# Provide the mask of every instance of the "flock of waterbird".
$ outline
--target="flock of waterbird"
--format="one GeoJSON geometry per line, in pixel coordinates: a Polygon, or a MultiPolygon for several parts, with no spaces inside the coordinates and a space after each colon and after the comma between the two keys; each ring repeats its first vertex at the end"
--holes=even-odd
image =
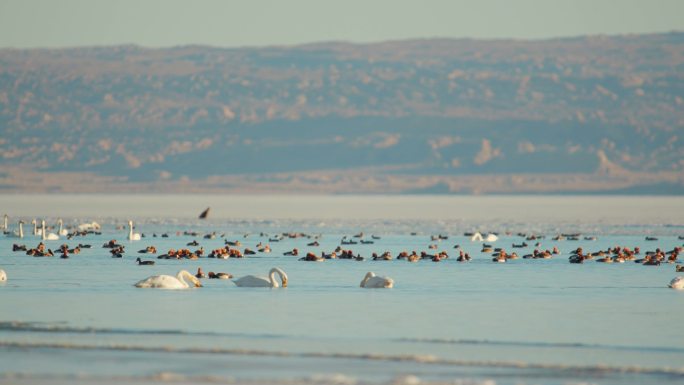
{"type": "MultiPolygon", "coordinates": [[[[234,279],[231,274],[210,272],[206,275],[200,267],[195,275],[183,269],[176,276],[164,275],[151,276],[134,284],[138,288],[184,289],[202,286],[199,279],[206,278],[230,279],[238,287],[288,287],[288,276],[281,268],[273,267],[267,277],[250,275],[234,279]],[[280,284],[275,276],[280,278],[280,284]]],[[[646,266],[656,266],[662,263],[676,263],[682,250],[681,245],[666,252],[657,247],[655,251],[648,251],[641,257],[640,247],[616,247],[586,253],[581,247],[576,248],[568,259],[570,263],[582,263],[593,259],[601,263],[623,263],[629,260],[646,266]]],[[[25,245],[13,244],[13,251],[25,251],[27,255],[38,257],[51,257],[56,254],[42,242],[58,240],[62,237],[69,239],[95,234],[101,235],[101,226],[95,222],[82,223],[67,230],[62,219],[58,219],[56,228],[48,228],[44,219],[38,229],[38,221],[34,219],[32,235],[41,241],[36,248],[28,249],[25,245]],[[52,234],[51,229],[58,231],[52,234]]],[[[512,243],[512,248],[529,248],[528,241],[534,242],[534,251],[521,257],[516,252],[508,253],[505,249],[492,246],[499,239],[496,233],[483,234],[477,232],[464,234],[473,242],[482,242],[481,253],[491,253],[493,263],[502,263],[519,258],[528,259],[549,259],[560,253],[557,247],[547,250],[538,249],[545,235],[517,233],[525,240],[519,244],[512,243]]],[[[308,252],[301,256],[300,261],[318,262],[335,259],[346,259],[362,261],[367,258],[341,246],[364,244],[373,244],[382,238],[373,234],[369,241],[362,232],[350,237],[344,236],[335,250],[329,253],[323,251],[319,254],[308,252]]],[[[240,258],[259,253],[271,253],[271,246],[259,241],[254,250],[246,247],[240,251],[242,244],[239,240],[232,241],[225,239],[225,246],[211,251],[206,257],[223,259],[240,258]]],[[[401,251],[395,258],[388,250],[379,254],[373,252],[370,258],[374,261],[405,260],[411,262],[426,260],[440,262],[449,258],[447,251],[432,252],[401,251]]],[[[173,249],[158,255],[157,259],[196,259],[205,257],[204,247],[193,250],[187,248],[173,249]]],[[[377,276],[372,272],[367,272],[360,284],[361,288],[392,288],[394,284],[393,278],[377,276]]],[[[303,233],[284,233],[272,236],[261,232],[260,237],[268,237],[269,242],[279,242],[287,238],[315,238],[306,246],[318,248],[320,235],[310,235],[303,233]]],[[[80,244],[72,249],[66,244],[61,245],[57,251],[61,258],[68,259],[70,254],[78,254],[82,248],[92,248],[91,244],[80,244]]],[[[6,237],[24,238],[23,221],[19,221],[15,231],[8,231],[8,215],[4,215],[3,232],[6,237]]],[[[112,239],[101,247],[109,249],[113,258],[122,258],[126,247],[112,239]]],[[[220,235],[215,232],[204,234],[188,231],[176,235],[199,237],[206,239],[225,238],[225,234],[220,235]]],[[[140,241],[147,236],[134,232],[133,222],[129,220],[127,241],[140,241]]],[[[428,249],[433,250],[438,248],[437,242],[448,240],[448,235],[431,235],[428,249]]],[[[580,239],[580,234],[559,234],[551,239],[555,241],[580,239]]],[[[667,286],[674,289],[684,289],[684,277],[678,276],[667,286]]],[[[457,262],[467,262],[472,259],[469,253],[459,250],[457,262]]],[[[157,254],[156,247],[150,245],[137,252],[141,254],[157,254]]],[[[140,265],[154,265],[155,261],[137,258],[136,263],[140,265]]],[[[284,253],[283,256],[300,256],[299,250],[295,248],[284,253]]],[[[8,280],[6,272],[0,268],[0,282],[8,280]]],[[[676,272],[684,272],[684,266],[675,264],[676,272]]],[[[185,246],[201,246],[194,240],[185,246]]],[[[646,237],[646,241],[658,241],[656,237],[646,237]]],[[[596,237],[584,237],[583,240],[596,240],[596,237]]],[[[170,234],[164,233],[161,237],[168,238],[170,234]]],[[[454,245],[454,249],[460,249],[460,245],[454,245]]],[[[159,235],[153,234],[154,239],[159,235]]]]}

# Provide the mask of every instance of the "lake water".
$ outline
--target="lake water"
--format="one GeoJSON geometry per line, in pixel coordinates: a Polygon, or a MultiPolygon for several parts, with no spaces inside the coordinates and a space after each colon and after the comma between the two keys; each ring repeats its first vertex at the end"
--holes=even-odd
{"type": "MultiPolygon", "coordinates": [[[[327,384],[384,383],[537,384],[615,384],[684,383],[684,292],[665,287],[677,274],[673,265],[605,264],[589,261],[577,266],[566,259],[577,246],[594,252],[618,245],[669,250],[684,243],[684,199],[680,197],[600,197],[532,196],[508,197],[366,196],[269,196],[169,195],[92,196],[0,195],[0,209],[10,215],[10,231],[19,219],[45,218],[53,226],[59,216],[69,225],[95,220],[103,225],[102,235],[45,242],[52,250],[63,244],[91,243],[93,247],[67,259],[37,258],[10,251],[17,239],[0,236],[0,266],[10,277],[0,288],[0,384],[57,383],[313,383],[327,384]],[[204,288],[180,291],[148,290],[133,287],[134,283],[152,274],[175,274],[179,269],[229,272],[237,277],[249,274],[265,275],[272,266],[279,266],[290,276],[287,289],[240,288],[225,280],[203,280],[204,288]],[[137,250],[153,244],[161,251],[181,248],[195,238],[208,251],[235,240],[252,249],[260,242],[271,244],[272,251],[241,259],[156,260],[155,266],[136,266],[137,250]],[[517,259],[500,265],[462,233],[475,230],[499,232],[495,246],[524,255],[534,250],[534,241],[525,249],[511,249],[512,243],[523,243],[518,232],[542,234],[540,249],[560,248],[561,253],[548,260],[517,259]],[[368,258],[364,261],[328,260],[318,263],[303,262],[282,253],[296,248],[305,252],[333,251],[342,238],[359,232],[380,237],[374,244],[344,246],[368,258]],[[371,261],[371,252],[428,251],[431,243],[451,256],[443,262],[371,261]],[[358,286],[367,270],[394,278],[394,289],[366,290],[358,286]],[[303,238],[268,241],[281,232],[301,232],[319,236],[320,247],[306,245],[314,239],[303,238]],[[113,238],[127,246],[123,259],[113,259],[101,245],[113,238]],[[140,241],[126,242],[127,230],[119,228],[130,218],[145,237],[140,241]],[[456,243],[474,258],[469,264],[456,262],[456,243]],[[558,233],[582,233],[579,241],[551,240],[558,233]],[[182,235],[184,230],[220,234],[216,239],[182,235]],[[195,217],[207,206],[212,207],[210,220],[200,221],[195,217]],[[447,240],[431,241],[430,234],[449,235],[447,240]],[[659,241],[645,241],[645,236],[657,237],[659,241]]],[[[24,243],[33,248],[40,241],[25,224],[24,243]]]]}

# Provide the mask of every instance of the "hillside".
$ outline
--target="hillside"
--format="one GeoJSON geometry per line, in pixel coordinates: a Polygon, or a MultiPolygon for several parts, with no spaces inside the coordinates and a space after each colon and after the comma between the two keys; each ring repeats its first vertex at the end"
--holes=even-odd
{"type": "Polygon", "coordinates": [[[324,43],[290,47],[241,48],[225,49],[198,46],[152,49],[130,46],[59,49],[0,50],[0,191],[217,192],[430,193],[566,193],[571,192],[684,193],[684,33],[523,41],[492,41],[433,39],[364,44],[324,43]]]}

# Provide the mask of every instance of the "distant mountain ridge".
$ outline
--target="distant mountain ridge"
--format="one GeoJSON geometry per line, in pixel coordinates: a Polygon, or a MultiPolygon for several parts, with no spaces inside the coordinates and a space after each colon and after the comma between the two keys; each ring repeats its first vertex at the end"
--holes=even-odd
{"type": "Polygon", "coordinates": [[[0,49],[0,186],[6,191],[161,191],[372,193],[461,193],[684,192],[684,32],[664,34],[570,38],[538,41],[447,39],[425,39],[368,44],[320,43],[289,47],[223,48],[195,46],[155,49],[130,46],[53,49],[0,49]]]}

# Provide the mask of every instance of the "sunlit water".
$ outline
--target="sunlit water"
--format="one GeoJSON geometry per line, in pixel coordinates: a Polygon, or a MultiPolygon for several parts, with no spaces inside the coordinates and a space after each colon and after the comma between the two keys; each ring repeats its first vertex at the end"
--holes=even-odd
{"type": "MultiPolygon", "coordinates": [[[[0,207],[10,215],[12,231],[19,218],[45,217],[52,225],[59,215],[70,225],[95,219],[103,224],[103,235],[46,242],[52,250],[63,244],[91,243],[93,247],[67,259],[32,257],[10,251],[17,239],[0,237],[0,264],[10,279],[0,286],[0,383],[41,380],[103,382],[111,379],[192,382],[256,379],[274,381],[305,379],[327,383],[386,382],[403,375],[414,375],[425,381],[467,381],[502,384],[560,384],[582,382],[605,384],[684,383],[684,293],[665,287],[676,274],[673,264],[651,267],[634,264],[568,263],[569,252],[578,247],[594,251],[617,245],[640,246],[643,251],[682,245],[684,199],[676,197],[274,197],[167,196],[1,196],[0,207]],[[225,280],[203,280],[204,288],[182,291],[146,290],[133,287],[133,283],[153,274],[175,274],[180,268],[195,272],[200,265],[204,271],[265,275],[272,266],[283,267],[290,279],[286,289],[239,288],[225,280]],[[182,247],[196,238],[207,251],[223,246],[225,240],[241,240],[242,248],[268,242],[274,251],[242,259],[156,260],[155,266],[136,266],[137,250],[153,244],[161,251],[182,247]],[[495,245],[524,255],[535,248],[512,249],[510,245],[524,241],[517,232],[544,234],[540,248],[558,247],[562,253],[549,260],[517,260],[498,265],[463,233],[477,229],[501,234],[495,245]],[[303,262],[282,253],[291,250],[329,252],[339,245],[342,237],[362,232],[382,237],[373,244],[344,246],[368,258],[364,261],[330,260],[318,263],[303,262]],[[369,261],[371,252],[428,251],[431,243],[452,256],[443,262],[369,261]],[[367,270],[394,278],[395,288],[387,290],[364,290],[358,285],[367,270]],[[302,238],[269,242],[277,233],[300,232],[320,236],[321,247],[306,246],[314,239],[302,238]],[[114,237],[127,246],[124,259],[113,259],[101,245],[114,237]],[[136,231],[146,234],[142,241],[126,242],[126,229],[116,229],[129,218],[136,220],[136,231]],[[598,240],[552,241],[553,235],[577,231],[598,240]],[[457,263],[456,243],[475,257],[471,263],[457,263]],[[176,234],[183,230],[219,234],[214,240],[176,234]],[[213,207],[211,220],[199,221],[195,216],[207,206],[213,207]],[[431,241],[430,234],[448,234],[448,240],[431,241]],[[657,242],[644,241],[646,235],[659,237],[657,242]]],[[[26,224],[24,243],[33,248],[39,241],[26,224]]]]}

